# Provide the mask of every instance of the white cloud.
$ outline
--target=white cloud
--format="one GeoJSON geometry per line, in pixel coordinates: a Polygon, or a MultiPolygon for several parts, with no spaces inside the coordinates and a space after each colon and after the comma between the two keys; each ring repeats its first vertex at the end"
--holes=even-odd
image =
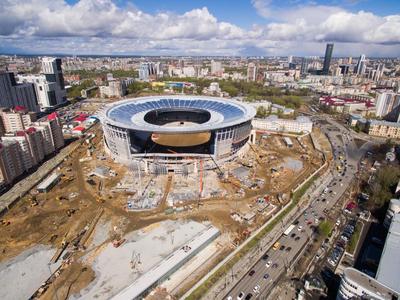
{"type": "Polygon", "coordinates": [[[257,49],[268,55],[303,54],[323,54],[324,43],[328,41],[335,42],[335,55],[356,53],[343,53],[361,48],[367,54],[398,55],[400,40],[400,15],[382,17],[363,11],[353,13],[336,6],[316,5],[311,4],[303,5],[295,1],[290,8],[282,9],[272,6],[273,0],[250,0],[259,14],[267,18],[264,24],[254,24],[252,28],[247,30],[233,24],[218,20],[206,7],[194,9],[182,14],[167,12],[148,14],[131,5],[121,8],[111,0],[81,0],[72,6],[62,0],[0,0],[0,49],[13,48],[39,52],[116,54],[114,53],[167,54],[190,54],[227,55],[244,54],[251,49],[257,49]]]}

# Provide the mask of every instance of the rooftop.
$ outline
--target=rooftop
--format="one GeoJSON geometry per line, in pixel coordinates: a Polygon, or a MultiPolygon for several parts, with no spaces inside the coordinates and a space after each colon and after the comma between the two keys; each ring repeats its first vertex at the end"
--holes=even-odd
{"type": "Polygon", "coordinates": [[[400,123],[386,121],[373,119],[369,120],[369,122],[372,126],[373,125],[385,126],[394,127],[400,127],[400,123]]]}
{"type": "Polygon", "coordinates": [[[400,214],[395,214],[392,219],[388,234],[380,261],[379,266],[377,272],[376,279],[387,286],[400,293],[400,278],[399,274],[400,266],[400,214]]]}
{"type": "Polygon", "coordinates": [[[343,274],[346,279],[356,283],[361,286],[365,289],[376,295],[380,295],[384,299],[392,299],[392,295],[397,293],[375,279],[360,271],[356,269],[352,268],[345,268],[343,274]]]}

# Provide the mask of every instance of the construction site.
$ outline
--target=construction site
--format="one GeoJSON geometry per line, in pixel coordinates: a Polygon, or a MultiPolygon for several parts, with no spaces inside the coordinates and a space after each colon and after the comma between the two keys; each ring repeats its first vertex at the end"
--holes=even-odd
{"type": "Polygon", "coordinates": [[[124,166],[113,161],[104,151],[103,134],[99,125],[95,125],[86,135],[76,142],[81,145],[52,172],[55,180],[40,189],[36,187],[23,197],[1,217],[0,238],[0,277],[3,288],[0,294],[1,299],[29,298],[34,299],[94,299],[121,298],[125,290],[142,287],[141,295],[150,293],[149,298],[163,299],[168,296],[179,297],[213,267],[284,206],[291,199],[291,191],[325,162],[321,149],[329,151],[330,145],[326,137],[315,127],[312,140],[311,135],[285,137],[278,134],[257,133],[255,142],[243,157],[210,170],[203,169],[200,162],[198,173],[182,174],[171,173],[161,174],[147,174],[139,168],[124,166]],[[144,276],[149,272],[160,272],[160,278],[149,283],[144,276]],[[176,259],[176,265],[166,266],[166,259],[176,259]]]}

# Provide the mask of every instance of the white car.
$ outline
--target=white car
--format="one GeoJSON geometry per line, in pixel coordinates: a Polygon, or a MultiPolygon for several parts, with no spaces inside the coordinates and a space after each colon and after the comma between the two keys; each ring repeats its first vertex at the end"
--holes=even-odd
{"type": "Polygon", "coordinates": [[[265,265],[267,269],[268,268],[272,265],[272,261],[270,260],[268,261],[267,262],[265,265]]]}
{"type": "Polygon", "coordinates": [[[339,226],[341,223],[341,221],[339,220],[336,221],[336,226],[339,226]]]}
{"type": "Polygon", "coordinates": [[[298,231],[302,231],[303,227],[300,225],[299,227],[298,225],[298,229],[297,227],[298,231]]]}
{"type": "Polygon", "coordinates": [[[260,289],[260,287],[261,286],[257,285],[253,288],[253,292],[255,293],[259,293],[260,289]]]}
{"type": "Polygon", "coordinates": [[[237,300],[242,300],[243,299],[245,295],[244,296],[244,292],[240,292],[238,296],[237,295],[237,300]]]}
{"type": "Polygon", "coordinates": [[[233,300],[232,296],[228,296],[226,300],[233,300]]]}

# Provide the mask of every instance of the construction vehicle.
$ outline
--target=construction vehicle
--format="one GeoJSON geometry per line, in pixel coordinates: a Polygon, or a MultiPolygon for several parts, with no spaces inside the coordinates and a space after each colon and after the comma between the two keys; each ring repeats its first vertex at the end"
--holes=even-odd
{"type": "Polygon", "coordinates": [[[126,240],[127,239],[120,239],[118,240],[113,240],[113,241],[112,243],[115,248],[117,248],[123,244],[126,240]]]}
{"type": "Polygon", "coordinates": [[[29,199],[30,201],[30,206],[33,207],[38,205],[39,204],[35,196],[34,196],[29,199]]]}
{"type": "Polygon", "coordinates": [[[106,201],[100,196],[96,196],[96,201],[100,203],[104,203],[106,201]]]}
{"type": "Polygon", "coordinates": [[[74,209],[69,209],[65,211],[67,212],[66,213],[68,217],[70,217],[77,211],[74,209]]]}

